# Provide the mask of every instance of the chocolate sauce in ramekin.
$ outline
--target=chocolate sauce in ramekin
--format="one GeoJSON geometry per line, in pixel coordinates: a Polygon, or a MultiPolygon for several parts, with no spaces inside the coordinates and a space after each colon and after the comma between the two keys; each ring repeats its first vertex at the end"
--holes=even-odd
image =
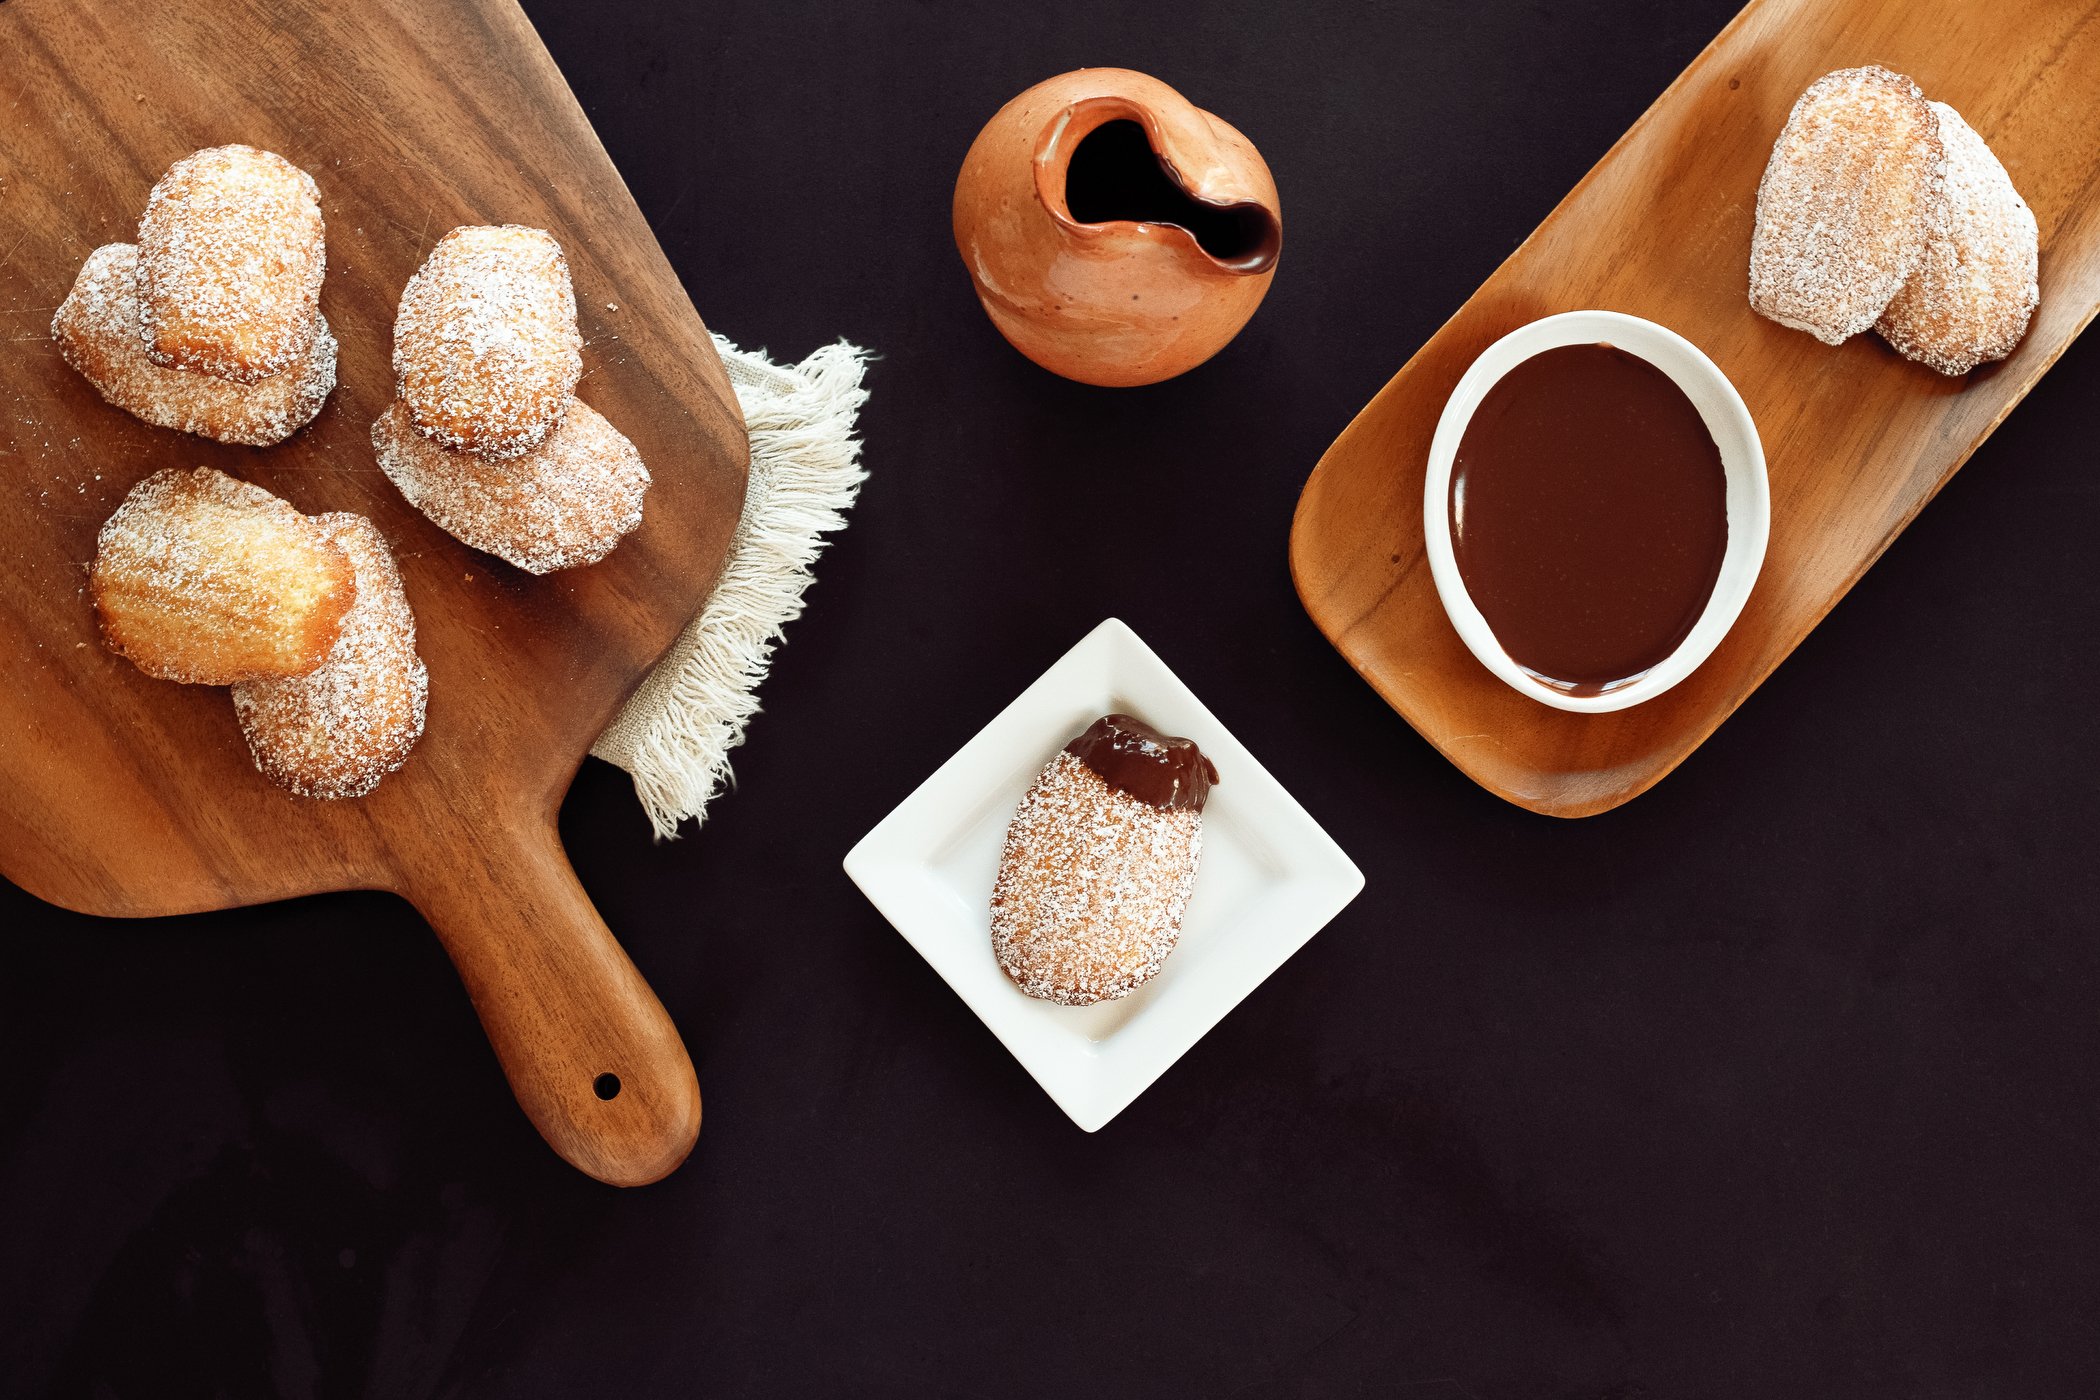
{"type": "Polygon", "coordinates": [[[1466,590],[1509,657],[1544,682],[1571,695],[1598,695],[1642,676],[1677,650],[1701,615],[1714,590],[1727,546],[1726,476],[1717,446],[1694,404],[1662,370],[1609,344],[1550,348],[1516,365],[1487,392],[1464,430],[1453,467],[1449,503],[1454,552],[1466,590]]]}
{"type": "Polygon", "coordinates": [[[1169,736],[1133,716],[1119,713],[1103,716],[1065,747],[1112,787],[1154,807],[1202,811],[1211,786],[1219,781],[1217,770],[1191,739],[1169,736]]]}

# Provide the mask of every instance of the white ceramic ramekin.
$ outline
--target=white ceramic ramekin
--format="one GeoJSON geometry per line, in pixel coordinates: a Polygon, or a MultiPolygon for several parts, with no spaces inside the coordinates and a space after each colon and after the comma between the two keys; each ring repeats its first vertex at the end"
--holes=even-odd
{"type": "Polygon", "coordinates": [[[1724,637],[1746,604],[1764,560],[1769,530],[1769,490],[1761,441],[1748,411],[1727,377],[1691,342],[1654,322],[1619,313],[1584,309],[1551,316],[1526,324],[1495,342],[1474,361],[1448,398],[1431,444],[1424,497],[1425,545],[1438,595],[1461,639],[1487,669],[1519,692],[1546,705],[1569,711],[1598,713],[1626,709],[1665,692],[1702,664],[1724,637]],[[1465,588],[1456,562],[1449,516],[1450,480],[1456,453],[1469,420],[1488,391],[1516,365],[1550,348],[1605,342],[1642,359],[1666,373],[1696,407],[1719,450],[1726,477],[1727,544],[1715,587],[1701,616],[1676,650],[1643,675],[1600,695],[1571,695],[1541,681],[1508,656],[1465,588]]]}

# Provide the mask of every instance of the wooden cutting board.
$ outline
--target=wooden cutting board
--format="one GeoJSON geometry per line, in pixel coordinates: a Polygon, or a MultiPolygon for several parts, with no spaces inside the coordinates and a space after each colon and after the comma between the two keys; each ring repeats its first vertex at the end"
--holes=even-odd
{"type": "Polygon", "coordinates": [[[700,1125],[696,1077],[676,1029],[578,886],[555,832],[556,807],[590,743],[712,589],[741,509],[748,453],[739,411],[707,332],[553,62],[512,0],[12,0],[0,5],[0,583],[0,873],[42,898],[87,913],[132,916],[208,910],[343,888],[391,889],[413,900],[446,944],[523,1108],[557,1152],[594,1177],[626,1185],[658,1179],[685,1158],[700,1125]],[[159,468],[200,463],[264,484],[307,512],[350,510],[372,517],[395,546],[431,676],[427,732],[406,766],[367,798],[329,803],[291,798],[256,774],[224,690],[156,682],[102,649],[82,587],[98,527],[134,483],[159,468]],[[460,223],[543,225],[568,251],[587,345],[581,395],[635,441],[654,477],[641,528],[598,566],[536,579],[457,543],[409,507],[375,466],[368,430],[391,398],[390,333],[401,287],[439,236],[460,223]],[[268,147],[314,173],[328,226],[328,276],[321,303],[341,342],[340,384],[314,425],[280,448],[250,450],[151,428],[108,406],[63,364],[47,333],[51,315],[94,246],[131,240],[150,185],[170,163],[197,148],[234,141],[268,147]]]}
{"type": "Polygon", "coordinates": [[[1715,39],[1510,258],[1372,400],[1323,456],[1301,496],[1289,549],[1299,595],[1318,626],[1385,699],[1467,774],[1503,798],[1542,813],[1576,818],[1609,809],[1647,790],[1699,745],[1800,642],[2051,365],[2100,308],[2100,7],[2087,0],[1755,0],[1715,39]],[[1584,307],[1634,313],[1672,328],[1702,348],[1731,378],[1758,422],[1773,489],[1771,544],[1757,588],[1729,637],[1693,676],[1656,700],[1611,715],[1566,714],[1525,698],[1492,676],[1464,647],[1442,610],[1422,548],[1422,490],[1430,441],[1445,400],[1473,358],[1504,333],[1541,316],[1584,307]],[[1995,149],[2039,221],[2041,305],[2025,340],[2009,360],[1952,381],[1900,358],[1871,333],[1834,348],[1754,315],[1746,304],[1747,260],[1758,179],[1797,94],[1825,71],[1872,61],[1912,75],[1929,97],[1952,104],[1995,149]]]}

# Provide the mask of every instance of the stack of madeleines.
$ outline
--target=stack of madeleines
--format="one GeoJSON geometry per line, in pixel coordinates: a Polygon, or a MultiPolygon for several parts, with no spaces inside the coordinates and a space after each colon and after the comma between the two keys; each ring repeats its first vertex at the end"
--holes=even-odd
{"type": "Polygon", "coordinates": [[[271,780],[301,796],[328,799],[362,796],[402,765],[423,729],[429,678],[416,649],[414,618],[387,544],[372,522],[356,514],[332,513],[309,517],[262,487],[201,467],[158,471],[135,486],[100,531],[88,589],[107,645],[151,676],[182,683],[230,687],[236,713],[258,767],[271,780]]]}
{"type": "Polygon", "coordinates": [[[1827,73],[1802,93],[1777,139],[1758,192],[1749,270],[1749,301],[1760,314],[1835,345],[1871,326],[1906,357],[1953,376],[2009,355],[2022,339],[2038,302],[2038,225],[1993,151],[1950,105],[1926,99],[1912,79],[1876,65],[1827,73]]]}
{"type": "Polygon", "coordinates": [[[325,267],[324,223],[312,176],[276,154],[241,144],[198,151],[172,166],[150,192],[135,244],[108,244],[91,254],[51,326],[64,358],[110,402],[149,423],[235,444],[266,447],[281,442],[312,420],[335,385],[337,343],[318,305],[325,267]]]}
{"type": "Polygon", "coordinates": [[[411,503],[460,541],[536,574],[594,563],[639,524],[650,477],[634,445],[573,393],[581,372],[581,343],[570,271],[558,242],[542,229],[506,225],[456,228],[442,238],[403,291],[395,326],[393,354],[397,399],[373,427],[372,440],[381,467],[411,503]]]}

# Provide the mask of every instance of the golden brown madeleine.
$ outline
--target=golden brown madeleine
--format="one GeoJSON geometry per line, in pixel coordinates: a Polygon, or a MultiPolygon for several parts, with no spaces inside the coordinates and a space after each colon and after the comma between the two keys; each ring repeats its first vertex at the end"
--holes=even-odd
{"type": "Polygon", "coordinates": [[[92,253],[53,320],[52,333],[69,365],[84,376],[105,400],[148,423],[225,442],[253,446],[271,446],[293,435],[316,416],[336,383],[337,344],[324,319],[315,311],[312,342],[305,357],[279,374],[252,384],[154,365],[140,337],[136,281],[137,248],[113,243],[92,253]]]}
{"type": "Polygon", "coordinates": [[[1762,315],[1835,344],[1871,326],[1902,287],[1947,216],[1937,119],[1912,80],[1883,68],[1870,66],[1827,73],[1801,94],[1774,146],[1759,188],[1749,268],[1749,304],[1762,315]]]}
{"type": "Polygon", "coordinates": [[[539,446],[560,419],[581,373],[581,345],[571,276],[559,244],[543,230],[518,226],[469,226],[448,232],[404,289],[395,327],[393,362],[400,396],[418,429],[444,447],[499,459],[513,457],[539,446]]]}
{"type": "Polygon", "coordinates": [[[1026,995],[1069,1005],[1086,1005],[1127,995],[1155,975],[1176,945],[1202,853],[1202,808],[1218,772],[1189,739],[1167,736],[1129,715],[1111,714],[1099,719],[1046,765],[1020,802],[1005,837],[990,906],[992,948],[1001,967],[1026,995]]]}
{"type": "Polygon", "coordinates": [[[206,466],[191,471],[163,469],[136,485],[100,530],[89,590],[108,646],[154,677],[190,683],[219,684],[302,674],[319,667],[335,644],[356,592],[350,557],[309,519],[272,493],[206,466]]]}
{"type": "Polygon", "coordinates": [[[1982,362],[2005,358],[2023,337],[2038,300],[2038,226],[2001,163],[1980,136],[1950,106],[1932,102],[1947,157],[1946,182],[1949,216],[1947,228],[1930,240],[1916,270],[1880,318],[1876,328],[1901,353],[1948,375],[1963,375],[1982,362]]]}
{"type": "Polygon", "coordinates": [[[515,458],[500,461],[443,449],[414,430],[407,407],[398,401],[373,426],[373,443],[380,466],[410,502],[457,539],[535,574],[591,564],[604,557],[641,521],[650,476],[633,444],[586,404],[572,399],[553,433],[537,447],[515,458]]]}
{"type": "Polygon", "coordinates": [[[324,664],[306,675],[236,684],[230,693],[258,769],[274,782],[300,796],[325,800],[363,796],[403,764],[424,728],[428,673],[416,650],[415,621],[389,547],[378,529],[363,516],[334,512],[311,518],[321,533],[346,553],[356,574],[356,599],[324,664]]]}
{"type": "Polygon", "coordinates": [[[286,372],[310,353],[325,265],[325,234],[317,187],[310,175],[276,154],[239,144],[202,150],[176,163],[152,189],[139,228],[138,289],[141,334],[152,363],[250,383],[286,372]]]}

